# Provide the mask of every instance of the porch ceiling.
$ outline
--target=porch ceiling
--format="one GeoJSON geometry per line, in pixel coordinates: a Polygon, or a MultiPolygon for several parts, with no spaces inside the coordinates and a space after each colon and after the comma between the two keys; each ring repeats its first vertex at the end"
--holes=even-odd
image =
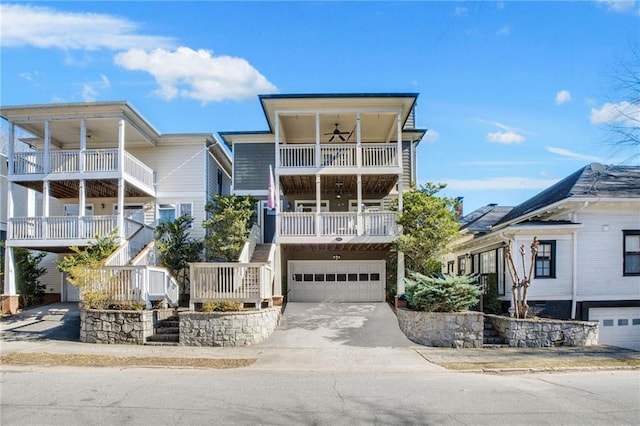
{"type": "Polygon", "coordinates": [[[353,251],[365,252],[366,251],[389,251],[391,248],[391,244],[387,243],[350,244],[336,244],[332,243],[330,244],[282,244],[281,248],[286,252],[314,251],[319,252],[353,251]]]}
{"type": "MultiPolygon", "coordinates": [[[[118,179],[112,179],[110,180],[87,180],[85,187],[87,198],[110,198],[117,197],[118,193],[118,179]]],[[[55,180],[50,182],[50,196],[58,199],[73,198],[79,198],[79,181],[75,180],[55,180]]],[[[135,186],[125,182],[125,197],[145,197],[149,195],[135,186]]],[[[15,182],[21,185],[39,192],[43,191],[43,181],[24,181],[22,182],[15,182]]]]}
{"type": "MultiPolygon", "coordinates": [[[[357,193],[357,177],[352,175],[337,176],[333,175],[323,175],[321,178],[321,194],[335,194],[339,188],[343,195],[351,195],[355,196],[357,193]]],[[[280,176],[280,185],[284,194],[304,194],[315,193],[316,187],[315,176],[311,175],[280,176]]],[[[362,194],[367,194],[387,195],[393,188],[398,180],[397,175],[362,175],[362,194]]]]}

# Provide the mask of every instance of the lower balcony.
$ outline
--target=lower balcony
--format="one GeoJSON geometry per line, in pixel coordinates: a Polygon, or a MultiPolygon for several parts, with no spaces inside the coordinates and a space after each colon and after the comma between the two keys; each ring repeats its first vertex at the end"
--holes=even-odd
{"type": "Polygon", "coordinates": [[[360,239],[366,241],[390,242],[398,236],[399,232],[397,221],[397,216],[395,212],[368,212],[359,214],[354,212],[324,212],[318,213],[284,212],[279,214],[279,242],[298,242],[302,239],[308,240],[310,236],[325,239],[335,239],[339,241],[346,241],[356,242],[360,239]]]}

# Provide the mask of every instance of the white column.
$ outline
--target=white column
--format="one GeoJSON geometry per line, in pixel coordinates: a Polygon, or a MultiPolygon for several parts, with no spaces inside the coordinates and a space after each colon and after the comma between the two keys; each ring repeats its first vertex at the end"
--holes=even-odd
{"type": "MultiPolygon", "coordinates": [[[[402,142],[402,126],[400,112],[397,116],[397,156],[399,169],[397,189],[398,193],[398,212],[402,214],[403,208],[403,173],[402,142]]],[[[398,252],[397,275],[397,295],[401,295],[405,293],[405,286],[404,282],[405,270],[404,252],[398,252]]],[[[402,233],[402,229],[399,225],[398,230],[400,236],[402,233]]]]}
{"type": "Polygon", "coordinates": [[[322,218],[321,213],[321,179],[320,175],[316,174],[316,235],[319,236],[321,235],[322,224],[321,222],[322,218]]]}
{"type": "Polygon", "coordinates": [[[117,226],[119,236],[123,241],[125,237],[124,220],[124,205],[125,193],[124,170],[125,136],[125,120],[121,119],[119,122],[119,133],[118,146],[119,164],[118,191],[118,211],[117,226]]]}
{"type": "Polygon", "coordinates": [[[356,118],[356,164],[358,168],[362,167],[362,150],[361,141],[361,117],[359,112],[358,111],[356,118]]]}
{"type": "MultiPolygon", "coordinates": [[[[86,182],[83,178],[79,182],[79,216],[78,221],[79,221],[78,225],[79,238],[85,238],[85,224],[84,220],[86,207],[86,182]]],[[[91,235],[88,236],[91,237],[91,235]]]]}
{"type": "Polygon", "coordinates": [[[397,118],[397,155],[396,155],[398,163],[397,165],[401,168],[403,167],[402,154],[402,126],[401,115],[402,114],[398,113],[397,118]]]}
{"type": "Polygon", "coordinates": [[[47,175],[50,171],[50,142],[51,138],[50,129],[50,121],[45,119],[44,138],[44,157],[43,172],[47,175]]]}
{"type": "Polygon", "coordinates": [[[316,142],[315,157],[315,167],[320,167],[322,163],[321,162],[321,155],[320,132],[320,114],[316,112],[315,121],[315,138],[316,142]]]}
{"type": "Polygon", "coordinates": [[[5,252],[4,278],[4,282],[3,295],[16,295],[16,283],[15,279],[14,256],[14,251],[13,247],[6,247],[5,252]]]}
{"type": "Polygon", "coordinates": [[[8,176],[12,176],[14,173],[14,152],[15,124],[10,122],[8,132],[8,144],[7,148],[8,162],[8,176]]]}
{"type": "Polygon", "coordinates": [[[79,171],[83,173],[86,169],[85,163],[86,147],[86,123],[84,117],[80,123],[80,141],[79,164],[79,171]]]}
{"type": "Polygon", "coordinates": [[[357,235],[361,236],[364,232],[364,220],[362,208],[363,201],[362,200],[362,175],[358,173],[357,178],[357,235]]]}
{"type": "Polygon", "coordinates": [[[398,255],[397,262],[397,295],[401,295],[405,293],[405,286],[404,281],[405,271],[404,252],[398,252],[397,257],[398,255]]]}
{"type": "Polygon", "coordinates": [[[50,182],[45,179],[43,183],[43,189],[42,198],[43,196],[42,205],[43,212],[42,227],[43,227],[42,231],[42,235],[44,239],[48,239],[49,235],[48,218],[50,214],[50,182]]]}
{"type": "MultiPolygon", "coordinates": [[[[274,192],[275,212],[275,234],[274,239],[277,243],[281,230],[281,218],[280,211],[281,207],[280,198],[279,170],[280,170],[280,153],[279,149],[280,141],[280,118],[279,113],[275,113],[275,135],[274,146],[275,151],[274,156],[275,156],[274,179],[275,188],[274,192]]],[[[264,212],[260,212],[261,216],[264,212]]]]}

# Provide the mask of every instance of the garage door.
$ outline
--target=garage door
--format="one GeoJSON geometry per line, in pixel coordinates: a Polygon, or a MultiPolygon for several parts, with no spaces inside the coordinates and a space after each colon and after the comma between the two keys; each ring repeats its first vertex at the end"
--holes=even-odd
{"type": "Polygon", "coordinates": [[[598,321],[599,325],[599,343],[602,344],[640,350],[640,307],[622,307],[618,308],[589,308],[589,321],[598,321]]]}
{"type": "Polygon", "coordinates": [[[288,261],[288,277],[289,301],[300,302],[320,302],[324,301],[347,302],[383,302],[385,285],[385,261],[381,260],[369,261],[288,261]]]}

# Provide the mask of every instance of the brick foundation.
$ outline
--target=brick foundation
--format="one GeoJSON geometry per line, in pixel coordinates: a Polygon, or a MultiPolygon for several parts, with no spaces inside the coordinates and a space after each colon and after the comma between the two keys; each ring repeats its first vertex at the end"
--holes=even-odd
{"type": "Polygon", "coordinates": [[[19,295],[1,295],[0,300],[1,310],[2,314],[14,314],[18,312],[19,306],[19,295]]]}

